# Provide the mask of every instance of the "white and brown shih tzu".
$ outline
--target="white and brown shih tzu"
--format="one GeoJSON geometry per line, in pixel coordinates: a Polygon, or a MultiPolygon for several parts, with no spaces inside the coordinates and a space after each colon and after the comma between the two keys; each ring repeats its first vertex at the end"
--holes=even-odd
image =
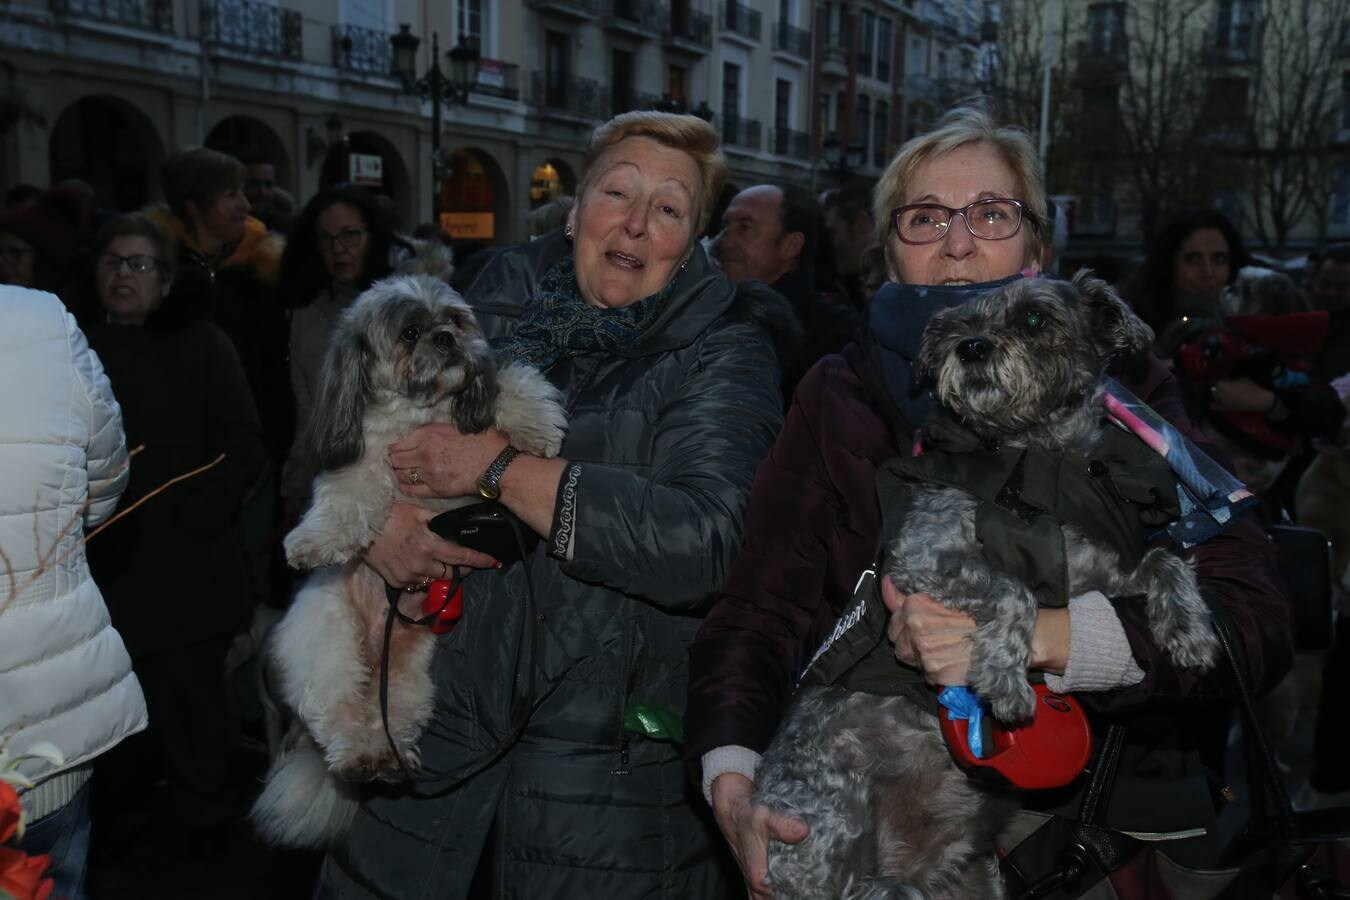
{"type": "MultiPolygon", "coordinates": [[[[379,676],[388,603],[384,580],[358,558],[385,526],[399,491],[394,470],[386,460],[386,447],[424,424],[444,422],[472,434],[495,424],[518,450],[538,456],[555,456],[561,445],[566,423],[559,393],[535,368],[517,363],[497,370],[488,345],[467,303],[443,281],[426,276],[399,276],[376,282],[341,316],[329,347],[307,442],[317,471],[311,504],[283,544],[292,567],[313,570],[269,640],[268,663],[276,692],[295,719],[252,811],[258,830],[271,842],[293,846],[322,847],[345,830],[356,808],[356,782],[395,776],[401,769],[380,719],[379,676]]],[[[405,765],[417,766],[416,745],[431,713],[434,690],[429,670],[435,637],[428,628],[395,622],[388,657],[388,725],[405,765]]],[[[422,501],[439,512],[482,498],[422,501]]],[[[417,614],[421,594],[409,597],[404,612],[417,614]]]]}

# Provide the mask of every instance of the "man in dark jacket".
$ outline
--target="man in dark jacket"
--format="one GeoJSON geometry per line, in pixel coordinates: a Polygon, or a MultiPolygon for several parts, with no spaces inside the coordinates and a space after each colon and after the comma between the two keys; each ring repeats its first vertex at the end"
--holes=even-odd
{"type": "Polygon", "coordinates": [[[723,228],[713,243],[712,253],[730,279],[737,284],[756,279],[768,284],[789,302],[803,326],[805,342],[795,359],[783,361],[783,392],[789,400],[799,378],[819,357],[839,351],[851,338],[858,322],[858,312],[832,296],[816,290],[813,263],[819,232],[819,214],[809,195],[797,186],[762,184],[747,188],[734,196],[722,219],[723,228]]]}

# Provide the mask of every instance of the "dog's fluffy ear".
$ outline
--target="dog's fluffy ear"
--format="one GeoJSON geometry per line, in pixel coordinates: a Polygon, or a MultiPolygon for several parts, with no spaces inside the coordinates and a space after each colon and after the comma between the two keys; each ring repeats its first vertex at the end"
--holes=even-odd
{"type": "Polygon", "coordinates": [[[328,471],[343,467],[359,459],[364,449],[362,425],[369,385],[365,371],[368,351],[358,329],[340,327],[334,334],[326,355],[318,392],[312,407],[306,446],[311,463],[318,471],[328,471]]]}
{"type": "Polygon", "coordinates": [[[469,378],[465,388],[456,396],[452,416],[456,428],[463,433],[480,433],[495,422],[495,412],[497,393],[495,370],[490,361],[479,367],[479,371],[475,377],[469,378]]]}
{"type": "Polygon", "coordinates": [[[1098,344],[1102,359],[1133,356],[1149,347],[1154,337],[1152,329],[1137,316],[1107,282],[1094,276],[1090,269],[1081,269],[1073,276],[1072,283],[1079,293],[1080,302],[1087,305],[1093,334],[1098,344]]]}

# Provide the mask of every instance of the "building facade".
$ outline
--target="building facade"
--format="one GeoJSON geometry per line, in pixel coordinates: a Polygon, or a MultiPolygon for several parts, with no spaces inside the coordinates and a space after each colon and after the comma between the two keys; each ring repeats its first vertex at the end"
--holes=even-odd
{"type": "Polygon", "coordinates": [[[1198,206],[1218,207],[1236,224],[1250,246],[1280,258],[1294,258],[1329,241],[1350,238],[1350,1],[1332,0],[990,0],[985,16],[997,41],[990,46],[984,80],[1009,119],[1043,135],[1048,188],[1070,212],[1070,256],[1081,262],[1127,261],[1139,253],[1141,241],[1177,210],[1198,206]]]}
{"type": "Polygon", "coordinates": [[[128,210],[158,197],[157,164],[174,149],[203,145],[272,159],[280,186],[301,203],[326,182],[365,177],[390,196],[405,228],[431,219],[437,200],[454,237],[499,243],[524,239],[528,210],[576,187],[586,141],[594,126],[617,112],[637,108],[685,109],[709,118],[722,134],[733,189],[771,179],[824,187],[847,175],[875,177],[900,141],[939,114],[974,67],[979,14],[975,0],[940,5],[932,0],[456,0],[435,4],[422,0],[0,0],[0,182],[46,185],[74,176],[91,182],[102,206],[128,210]],[[429,71],[434,45],[443,53],[470,41],[481,56],[461,101],[442,106],[440,141],[432,141],[432,103],[394,74],[391,37],[404,28],[418,39],[416,75],[429,71]]]}

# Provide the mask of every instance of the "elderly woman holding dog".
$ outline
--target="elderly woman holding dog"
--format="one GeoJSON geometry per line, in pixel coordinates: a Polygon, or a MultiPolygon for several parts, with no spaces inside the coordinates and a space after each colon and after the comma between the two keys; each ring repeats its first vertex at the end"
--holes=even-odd
{"type": "Polygon", "coordinates": [[[464,617],[439,646],[433,666],[438,694],[416,784],[368,790],[348,835],[331,850],[322,871],[318,896],[707,897],[728,896],[735,876],[706,811],[686,783],[670,712],[683,710],[688,650],[709,597],[723,584],[742,536],[742,520],[754,471],[781,423],[777,362],[770,336],[698,245],[726,171],[714,129],[697,117],[638,111],[619,116],[593,133],[585,176],[564,229],[503,253],[478,277],[468,298],[503,359],[529,360],[562,390],[571,423],[559,457],[547,460],[516,452],[495,429],[469,435],[443,424],[424,426],[389,452],[406,497],[365,559],[393,586],[416,586],[456,565],[480,569],[464,581],[464,617]],[[418,497],[495,496],[543,541],[510,566],[432,535],[418,497]]]}
{"type": "MultiPolygon", "coordinates": [[[[804,840],[807,824],[754,803],[755,769],[780,721],[798,675],[852,600],[860,576],[876,559],[883,524],[877,494],[877,469],[892,456],[907,455],[931,408],[909,370],[925,325],[932,314],[1015,278],[1036,274],[1046,232],[1044,191],[1030,140],[1019,130],[999,127],[982,111],[963,109],[948,114],[934,131],[904,145],[876,188],[876,218],[892,281],[872,300],[864,336],[838,356],[826,357],[801,381],[781,435],[757,473],[747,518],[747,540],[724,591],[692,646],[685,752],[691,764],[701,766],[704,790],[754,897],[772,895],[765,878],[767,842],[804,840]],[[908,228],[917,221],[931,226],[925,236],[908,228]]],[[[1143,604],[1095,594],[1073,597],[1066,608],[1040,610],[1033,639],[1032,664],[1054,689],[1076,694],[1098,726],[1109,718],[1130,722],[1125,773],[1159,775],[1171,808],[1185,805],[1166,776],[1176,775],[1191,738],[1175,717],[1228,699],[1223,674],[1200,675],[1174,667],[1157,646],[1142,615],[1143,604]]],[[[1289,615],[1274,574],[1271,549],[1256,523],[1243,520],[1193,553],[1203,591],[1228,610],[1243,638],[1251,682],[1265,689],[1275,684],[1292,661],[1289,615]]],[[[922,595],[901,596],[883,580],[895,655],[934,685],[966,684],[973,620],[922,595]]],[[[1128,359],[1115,376],[1195,441],[1175,380],[1154,358],[1128,359]]],[[[1202,818],[1213,813],[1202,786],[1202,818]]],[[[1160,822],[1144,830],[1167,831],[1174,824],[1160,822]]]]}

